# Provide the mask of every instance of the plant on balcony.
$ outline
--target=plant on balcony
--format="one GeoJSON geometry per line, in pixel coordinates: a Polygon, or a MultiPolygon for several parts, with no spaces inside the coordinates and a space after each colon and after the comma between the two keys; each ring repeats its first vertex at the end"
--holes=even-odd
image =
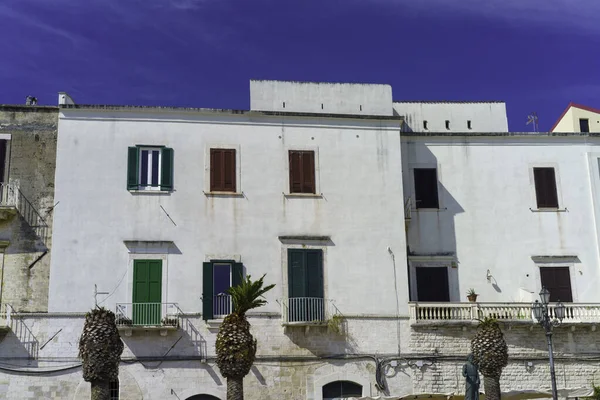
{"type": "Polygon", "coordinates": [[[338,335],[342,335],[344,333],[343,326],[344,319],[342,315],[340,314],[336,314],[331,317],[331,318],[327,320],[327,329],[328,331],[338,335]]]}
{"type": "Polygon", "coordinates": [[[91,382],[91,400],[107,400],[110,398],[109,381],[118,379],[118,371],[120,359],[124,346],[117,329],[115,315],[113,312],[103,308],[95,308],[86,314],[83,330],[79,343],[79,356],[83,361],[83,377],[86,382],[91,382]]]}
{"type": "Polygon", "coordinates": [[[178,318],[174,317],[163,317],[161,321],[161,325],[164,326],[178,327],[179,325],[179,323],[178,318]]]}
{"type": "Polygon", "coordinates": [[[259,279],[252,282],[250,274],[240,284],[229,289],[233,305],[233,312],[225,317],[220,327],[216,342],[217,364],[221,373],[227,380],[227,400],[243,400],[243,379],[249,372],[254,362],[256,351],[256,341],[250,333],[250,325],[246,317],[246,311],[260,307],[267,303],[263,295],[276,285],[263,286],[264,275],[259,279]]]}
{"type": "Polygon", "coordinates": [[[484,388],[486,395],[486,400],[500,400],[501,393],[500,384],[500,378],[503,368],[508,364],[508,349],[503,334],[497,321],[491,318],[486,318],[480,321],[477,332],[471,341],[471,347],[475,362],[484,377],[484,388]]]}
{"type": "Polygon", "coordinates": [[[132,319],[129,318],[122,315],[118,315],[116,318],[115,322],[117,326],[132,326],[133,324],[133,323],[132,319]]]}
{"type": "Polygon", "coordinates": [[[467,293],[467,297],[470,302],[476,302],[478,294],[476,293],[474,288],[470,288],[467,293]]]}

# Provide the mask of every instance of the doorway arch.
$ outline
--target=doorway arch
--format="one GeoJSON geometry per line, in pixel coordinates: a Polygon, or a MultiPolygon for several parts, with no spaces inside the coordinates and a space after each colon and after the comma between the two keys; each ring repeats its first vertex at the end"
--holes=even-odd
{"type": "Polygon", "coordinates": [[[187,398],[186,400],[220,400],[220,399],[214,396],[206,394],[198,394],[187,398]]]}

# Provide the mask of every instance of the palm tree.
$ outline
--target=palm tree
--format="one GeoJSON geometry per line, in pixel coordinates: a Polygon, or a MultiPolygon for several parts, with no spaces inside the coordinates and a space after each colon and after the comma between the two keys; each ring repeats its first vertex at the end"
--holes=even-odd
{"type": "Polygon", "coordinates": [[[486,317],[484,320],[480,321],[477,332],[471,341],[472,353],[476,364],[484,377],[484,387],[486,396],[486,400],[500,400],[501,396],[500,381],[502,370],[508,363],[508,348],[502,332],[498,323],[495,319],[486,317]]]}
{"type": "Polygon", "coordinates": [[[79,357],[83,359],[83,376],[84,380],[91,383],[91,400],[109,400],[110,396],[109,385],[111,380],[118,380],[118,371],[120,359],[124,346],[116,326],[114,313],[104,308],[95,308],[86,314],[83,331],[79,343],[79,357]]]}
{"type": "Polygon", "coordinates": [[[234,312],[225,317],[220,327],[216,342],[217,364],[221,373],[227,380],[227,400],[243,400],[243,378],[249,373],[255,359],[256,349],[256,341],[250,333],[250,325],[246,317],[246,311],[260,307],[267,303],[262,297],[268,291],[272,289],[275,285],[262,286],[265,275],[253,282],[250,275],[237,286],[231,288],[227,291],[231,295],[234,312]]]}

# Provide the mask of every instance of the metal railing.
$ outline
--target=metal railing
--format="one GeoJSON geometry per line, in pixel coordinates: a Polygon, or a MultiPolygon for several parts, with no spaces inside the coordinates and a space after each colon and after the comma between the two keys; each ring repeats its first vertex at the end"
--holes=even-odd
{"type": "Polygon", "coordinates": [[[405,218],[406,220],[410,220],[412,215],[412,208],[411,210],[412,205],[412,201],[411,197],[407,197],[405,200],[404,205],[404,210],[405,218]]]}
{"type": "Polygon", "coordinates": [[[288,323],[321,324],[326,323],[334,311],[335,306],[333,305],[332,301],[321,298],[307,297],[300,297],[296,298],[287,298],[282,300],[282,315],[283,323],[288,323]]]}
{"type": "Polygon", "coordinates": [[[137,327],[141,326],[160,327],[175,327],[179,326],[179,320],[181,311],[176,303],[118,303],[116,306],[116,325],[119,327],[137,327]]]}
{"type": "Polygon", "coordinates": [[[213,313],[214,317],[222,317],[228,315],[232,312],[232,303],[230,295],[223,294],[219,294],[213,297],[213,313]]]}
{"type": "Polygon", "coordinates": [[[9,304],[0,304],[0,326],[6,326],[10,327],[11,326],[11,322],[13,309],[9,304]]]}
{"type": "Polygon", "coordinates": [[[15,207],[19,212],[31,228],[35,231],[36,235],[40,238],[43,244],[46,245],[49,226],[28,199],[23,194],[15,182],[10,182],[8,183],[0,183],[0,206],[11,207],[15,207]]]}
{"type": "MultiPolygon", "coordinates": [[[[500,320],[523,321],[534,321],[533,317],[531,303],[433,303],[411,302],[409,305],[411,321],[471,321],[480,320],[488,317],[500,320]]],[[[600,323],[600,303],[567,303],[563,323],[600,323]]],[[[555,304],[549,306],[550,315],[553,319],[555,304]]]]}

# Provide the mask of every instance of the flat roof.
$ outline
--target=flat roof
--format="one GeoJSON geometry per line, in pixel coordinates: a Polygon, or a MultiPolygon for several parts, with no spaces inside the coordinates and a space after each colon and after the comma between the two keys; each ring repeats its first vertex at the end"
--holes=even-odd
{"type": "Polygon", "coordinates": [[[471,132],[401,132],[401,136],[412,137],[600,137],[600,132],[587,132],[583,133],[579,132],[475,132],[469,131],[471,132]]]}
{"type": "Polygon", "coordinates": [[[0,111],[15,112],[58,112],[58,106],[51,106],[29,105],[24,105],[0,104],[0,111]]]}

